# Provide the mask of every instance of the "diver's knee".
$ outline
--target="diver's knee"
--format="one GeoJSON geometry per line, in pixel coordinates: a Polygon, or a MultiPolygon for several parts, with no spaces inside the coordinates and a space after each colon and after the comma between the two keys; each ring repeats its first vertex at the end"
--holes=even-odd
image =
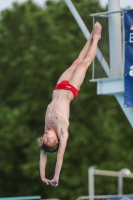
{"type": "Polygon", "coordinates": [[[89,58],[85,58],[82,62],[81,64],[83,67],[87,67],[90,63],[91,62],[89,58]]]}

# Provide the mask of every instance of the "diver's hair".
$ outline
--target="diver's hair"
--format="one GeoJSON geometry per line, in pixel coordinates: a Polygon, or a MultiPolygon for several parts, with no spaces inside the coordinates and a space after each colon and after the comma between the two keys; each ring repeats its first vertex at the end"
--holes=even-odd
{"type": "Polygon", "coordinates": [[[52,153],[58,151],[59,146],[59,142],[55,142],[55,140],[52,144],[51,146],[50,144],[50,146],[43,143],[43,137],[41,137],[37,139],[38,143],[38,147],[40,150],[41,151],[48,152],[52,153]]]}

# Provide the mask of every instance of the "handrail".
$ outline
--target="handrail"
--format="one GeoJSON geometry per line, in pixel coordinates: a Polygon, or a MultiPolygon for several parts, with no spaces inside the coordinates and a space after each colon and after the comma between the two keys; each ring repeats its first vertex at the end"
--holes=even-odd
{"type": "Polygon", "coordinates": [[[0,198],[0,200],[36,200],[41,199],[41,196],[23,196],[25,197],[22,196],[20,197],[4,197],[0,198]]]}

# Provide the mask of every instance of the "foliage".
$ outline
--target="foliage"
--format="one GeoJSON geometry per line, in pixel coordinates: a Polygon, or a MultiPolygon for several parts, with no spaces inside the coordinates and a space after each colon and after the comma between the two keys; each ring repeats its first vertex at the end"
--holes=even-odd
{"type": "MultiPolygon", "coordinates": [[[[88,194],[88,188],[87,171],[89,167],[94,165],[101,169],[116,170],[126,167],[133,171],[132,158],[132,142],[133,138],[132,129],[113,96],[96,96],[96,84],[89,82],[91,75],[91,69],[88,70],[84,83],[79,94],[78,98],[71,103],[70,130],[69,128],[70,136],[64,160],[63,168],[61,174],[59,187],[55,188],[44,185],[41,181],[39,175],[39,152],[37,148],[36,139],[43,134],[44,126],[44,119],[46,107],[51,100],[52,90],[61,73],[75,60],[84,44],[86,40],[80,30],[64,2],[63,1],[47,3],[45,9],[41,8],[31,1],[21,4],[14,3],[13,9],[3,11],[1,15],[0,26],[0,110],[0,150],[0,175],[0,196],[17,196],[40,195],[44,198],[57,198],[65,200],[71,199],[75,199],[79,196],[88,194]]],[[[89,30],[92,30],[92,20],[90,16],[91,13],[100,12],[104,11],[97,0],[84,0],[80,1],[74,0],[74,4],[84,20],[89,30]]],[[[114,194],[117,192],[116,187],[116,179],[104,178],[96,178],[96,194],[114,194]]],[[[47,178],[53,178],[56,155],[48,155],[47,178]]],[[[127,182],[123,192],[127,193],[131,193],[132,185],[127,182]]]]}

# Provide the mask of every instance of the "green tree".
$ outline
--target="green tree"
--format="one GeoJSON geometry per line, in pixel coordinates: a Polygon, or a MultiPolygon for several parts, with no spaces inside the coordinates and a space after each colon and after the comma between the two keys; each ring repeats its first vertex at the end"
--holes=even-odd
{"type": "MultiPolygon", "coordinates": [[[[64,162],[61,174],[59,187],[55,188],[48,186],[41,182],[39,174],[39,151],[37,148],[36,139],[43,134],[45,111],[51,100],[52,91],[61,73],[75,60],[86,41],[74,19],[63,0],[57,3],[48,1],[45,8],[41,8],[31,1],[21,4],[14,3],[13,9],[2,11],[0,23],[0,112],[0,149],[1,147],[0,156],[0,196],[15,196],[40,195],[44,198],[52,198],[57,197],[64,200],[72,200],[80,196],[88,194],[87,187],[88,189],[87,171],[89,166],[96,165],[98,168],[112,170],[120,170],[121,168],[126,167],[132,170],[132,140],[133,138],[132,129],[113,96],[96,96],[96,84],[88,82],[91,78],[91,69],[88,70],[84,83],[79,94],[78,98],[71,103],[70,129],[69,127],[70,137],[65,155],[64,162]]],[[[104,11],[97,0],[84,0],[80,1],[74,0],[74,4],[84,20],[89,30],[92,30],[92,20],[90,16],[91,13],[100,12],[104,11]]],[[[116,179],[106,179],[96,178],[96,194],[111,194],[116,193],[116,179]]],[[[56,155],[48,155],[47,175],[48,179],[53,177],[56,155]]],[[[131,193],[131,185],[128,181],[124,189],[125,193],[131,193]]]]}

